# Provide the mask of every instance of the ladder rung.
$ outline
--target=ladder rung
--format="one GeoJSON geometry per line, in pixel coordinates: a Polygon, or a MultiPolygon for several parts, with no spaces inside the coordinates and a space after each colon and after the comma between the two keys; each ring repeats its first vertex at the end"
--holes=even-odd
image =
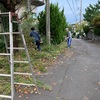
{"type": "Polygon", "coordinates": [[[2,12],[4,13],[0,13],[0,15],[8,15],[10,13],[8,12],[2,12]]]}
{"type": "Polygon", "coordinates": [[[7,53],[0,53],[1,56],[5,56],[8,55],[9,56],[11,54],[7,53]]]}
{"type": "Polygon", "coordinates": [[[29,61],[14,61],[14,63],[29,63],[29,61]]]}
{"type": "MultiPolygon", "coordinates": [[[[20,47],[15,47],[12,49],[17,49],[24,50],[26,48],[20,47]]],[[[9,49],[10,49],[10,47],[6,48],[9,49]]]]}
{"type": "Polygon", "coordinates": [[[14,72],[15,75],[27,75],[31,76],[33,74],[29,73],[24,73],[14,72]]]}
{"type": "Polygon", "coordinates": [[[12,21],[12,23],[21,23],[17,21],[16,21],[12,21]]]}
{"type": "Polygon", "coordinates": [[[5,98],[11,98],[11,96],[4,95],[0,95],[0,97],[5,98]]]}
{"type": "Polygon", "coordinates": [[[9,74],[0,74],[0,76],[6,76],[11,77],[11,75],[9,74]]]}
{"type": "MultiPolygon", "coordinates": [[[[0,33],[0,35],[6,35],[11,33],[9,32],[3,32],[5,33],[0,33]]],[[[13,34],[21,34],[21,32],[13,32],[13,34]]]]}
{"type": "Polygon", "coordinates": [[[4,33],[0,33],[0,35],[5,35],[10,34],[10,32],[6,32],[4,33]]]}
{"type": "Polygon", "coordinates": [[[21,34],[23,32],[13,32],[13,34],[21,34]]]}
{"type": "MultiPolygon", "coordinates": [[[[32,73],[26,73],[14,72],[15,75],[21,75],[32,76],[32,73]]],[[[35,76],[44,75],[48,75],[48,73],[42,74],[44,73],[40,74],[34,74],[35,76]]]]}
{"type": "Polygon", "coordinates": [[[30,86],[35,86],[35,84],[30,84],[22,83],[14,82],[14,84],[19,85],[30,86]]]}

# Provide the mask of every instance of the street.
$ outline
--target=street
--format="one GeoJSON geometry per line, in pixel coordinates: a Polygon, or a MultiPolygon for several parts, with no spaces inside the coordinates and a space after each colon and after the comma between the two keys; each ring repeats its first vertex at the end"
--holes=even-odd
{"type": "Polygon", "coordinates": [[[14,100],[100,100],[100,45],[98,44],[92,43],[94,42],[78,39],[73,39],[72,43],[72,47],[67,49],[66,47],[66,52],[60,55],[57,59],[53,65],[48,68],[48,74],[43,76],[44,75],[35,77],[41,80],[50,85],[53,87],[53,90],[49,91],[41,89],[39,89],[41,93],[42,94],[28,94],[23,96],[19,98],[20,93],[16,93],[15,98],[14,100]]]}

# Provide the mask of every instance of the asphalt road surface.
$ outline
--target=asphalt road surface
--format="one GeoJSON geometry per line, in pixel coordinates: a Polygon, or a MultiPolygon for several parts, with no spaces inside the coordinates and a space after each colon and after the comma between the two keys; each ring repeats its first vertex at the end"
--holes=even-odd
{"type": "Polygon", "coordinates": [[[71,48],[66,49],[66,52],[60,55],[57,59],[53,65],[48,68],[48,73],[45,75],[38,76],[35,78],[39,79],[52,86],[54,88],[50,91],[49,91],[41,89],[38,90],[42,93],[40,94],[24,94],[24,95],[20,97],[20,93],[16,93],[14,100],[100,100],[100,45],[98,44],[96,44],[90,41],[87,41],[79,39],[73,39],[71,48]]]}

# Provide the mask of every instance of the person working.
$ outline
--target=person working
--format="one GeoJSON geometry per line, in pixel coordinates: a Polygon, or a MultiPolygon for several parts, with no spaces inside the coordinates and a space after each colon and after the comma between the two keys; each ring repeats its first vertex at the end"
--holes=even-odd
{"type": "Polygon", "coordinates": [[[33,37],[37,47],[38,51],[41,51],[40,42],[40,36],[38,32],[36,31],[35,31],[34,27],[31,28],[30,37],[33,37]]]}
{"type": "Polygon", "coordinates": [[[72,39],[72,33],[67,29],[66,28],[67,33],[67,37],[68,41],[67,39],[67,43],[68,49],[71,45],[72,39]]]}

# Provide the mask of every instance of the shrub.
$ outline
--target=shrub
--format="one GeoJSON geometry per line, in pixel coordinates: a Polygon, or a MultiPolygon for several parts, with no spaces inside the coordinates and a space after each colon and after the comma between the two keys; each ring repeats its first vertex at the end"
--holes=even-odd
{"type": "Polygon", "coordinates": [[[5,50],[5,45],[3,37],[4,36],[0,36],[0,52],[4,52],[5,50]]]}
{"type": "Polygon", "coordinates": [[[90,26],[85,26],[83,29],[83,31],[87,34],[89,32],[90,28],[90,26]]]}
{"type": "Polygon", "coordinates": [[[94,32],[96,35],[100,36],[100,13],[97,17],[96,15],[95,18],[93,20],[94,32]]]}
{"type": "MultiPolygon", "coordinates": [[[[51,43],[54,44],[60,44],[64,39],[64,37],[66,34],[65,28],[67,27],[66,19],[64,15],[64,8],[61,12],[58,6],[58,4],[54,5],[55,4],[50,4],[50,24],[51,38],[51,43]]],[[[39,32],[45,36],[46,36],[46,29],[45,31],[46,25],[46,13],[47,12],[43,11],[39,14],[38,18],[39,22],[38,29],[39,27],[39,32]]]]}

